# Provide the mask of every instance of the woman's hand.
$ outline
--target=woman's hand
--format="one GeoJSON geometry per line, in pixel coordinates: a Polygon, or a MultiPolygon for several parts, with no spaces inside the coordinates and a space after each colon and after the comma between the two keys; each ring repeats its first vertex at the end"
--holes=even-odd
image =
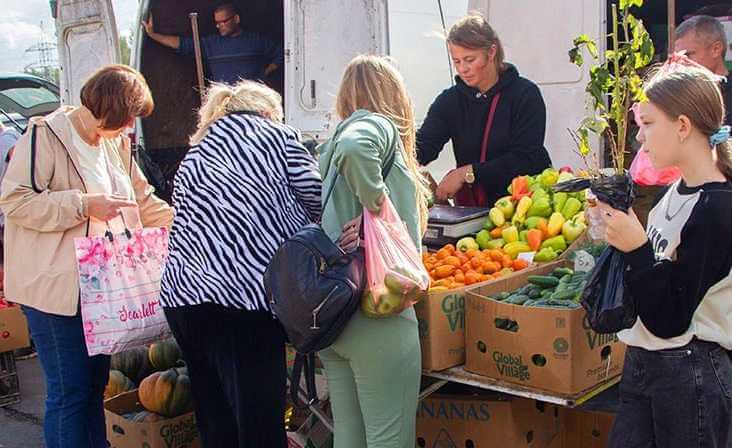
{"type": "Polygon", "coordinates": [[[460,190],[465,182],[465,175],[470,165],[465,165],[465,166],[454,169],[447,174],[442,180],[438,186],[436,192],[437,199],[441,201],[445,201],[454,197],[456,193],[460,190]]]}
{"type": "Polygon", "coordinates": [[[119,215],[121,209],[128,207],[137,207],[137,202],[128,199],[102,194],[86,194],[85,198],[87,206],[87,213],[89,217],[92,217],[102,221],[107,221],[114,218],[119,215]]]}
{"type": "Polygon", "coordinates": [[[362,218],[360,214],[359,216],[344,224],[341,236],[336,243],[344,252],[348,253],[357,249],[360,244],[360,229],[362,218]]]}
{"type": "Polygon", "coordinates": [[[648,239],[647,235],[642,225],[632,209],[627,213],[614,209],[607,204],[599,202],[598,206],[600,209],[602,217],[606,225],[606,240],[609,244],[622,252],[632,252],[645,244],[648,239]]]}

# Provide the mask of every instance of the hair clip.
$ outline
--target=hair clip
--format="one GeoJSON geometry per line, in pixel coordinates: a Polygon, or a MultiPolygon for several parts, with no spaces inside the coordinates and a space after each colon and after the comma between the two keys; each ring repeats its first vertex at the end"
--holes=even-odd
{"type": "Polygon", "coordinates": [[[713,134],[709,138],[709,142],[713,149],[717,145],[726,142],[730,137],[730,133],[732,129],[729,125],[723,126],[713,134]]]}

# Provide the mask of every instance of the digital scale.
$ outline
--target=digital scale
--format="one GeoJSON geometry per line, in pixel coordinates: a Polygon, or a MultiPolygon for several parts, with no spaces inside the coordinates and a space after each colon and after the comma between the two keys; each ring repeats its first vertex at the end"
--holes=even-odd
{"type": "Polygon", "coordinates": [[[427,229],[423,238],[423,244],[430,248],[438,248],[446,244],[457,242],[462,237],[474,235],[482,229],[489,213],[489,209],[487,208],[440,205],[438,204],[429,209],[429,216],[427,229]]]}

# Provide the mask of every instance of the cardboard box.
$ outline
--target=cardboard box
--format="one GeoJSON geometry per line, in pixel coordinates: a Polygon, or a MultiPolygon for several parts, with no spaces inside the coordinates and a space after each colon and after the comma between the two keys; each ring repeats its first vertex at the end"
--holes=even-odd
{"type": "Polygon", "coordinates": [[[437,371],[463,364],[465,360],[465,293],[469,287],[465,287],[454,290],[432,292],[424,299],[415,305],[415,311],[417,316],[422,356],[422,369],[429,371],[437,371]]]}
{"type": "Polygon", "coordinates": [[[0,309],[0,353],[30,346],[30,341],[26,318],[23,314],[19,306],[14,305],[9,307],[0,309]]]}
{"type": "Polygon", "coordinates": [[[547,447],[559,432],[558,419],[558,410],[555,406],[521,398],[503,396],[495,394],[484,396],[433,395],[420,402],[417,415],[417,447],[432,448],[471,447],[477,448],[488,447],[512,448],[523,447],[547,447]]]}
{"type": "Polygon", "coordinates": [[[616,416],[611,414],[596,412],[589,412],[563,408],[559,410],[561,430],[559,435],[552,442],[548,448],[604,448],[608,446],[609,435],[616,416]]]}
{"type": "Polygon", "coordinates": [[[438,371],[465,364],[465,304],[467,291],[483,285],[487,285],[528,272],[533,272],[536,266],[532,266],[524,270],[509,275],[499,280],[492,280],[448,291],[438,291],[430,292],[426,298],[415,305],[415,311],[417,316],[422,356],[422,369],[426,371],[438,371]]]}
{"type": "Polygon", "coordinates": [[[138,399],[138,392],[134,390],[116,396],[105,401],[104,406],[107,431],[107,438],[111,448],[199,448],[201,444],[198,430],[193,412],[176,417],[155,422],[138,423],[128,420],[122,417],[126,414],[144,410],[138,399]]]}
{"type": "Polygon", "coordinates": [[[565,261],[541,266],[536,269],[483,286],[468,291],[466,306],[466,370],[484,376],[529,387],[571,396],[587,390],[621,373],[625,354],[625,345],[619,341],[616,335],[598,334],[589,327],[584,308],[566,309],[527,307],[503,303],[489,298],[493,294],[504,291],[512,291],[526,284],[528,275],[543,275],[551,273],[556,267],[571,265],[565,261]],[[514,322],[519,327],[515,332],[497,328],[495,319],[507,319],[514,322]]]}

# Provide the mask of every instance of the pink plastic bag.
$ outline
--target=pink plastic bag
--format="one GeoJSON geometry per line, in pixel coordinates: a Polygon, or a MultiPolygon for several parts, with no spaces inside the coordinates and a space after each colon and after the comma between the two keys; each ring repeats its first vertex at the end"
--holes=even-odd
{"type": "Polygon", "coordinates": [[[675,167],[671,167],[660,170],[656,170],[653,166],[646,152],[642,148],[638,150],[629,170],[634,182],[642,186],[652,186],[656,185],[661,186],[668,185],[676,181],[681,177],[681,173],[679,169],[675,167]]]}
{"type": "MultiPolygon", "coordinates": [[[[660,170],[656,170],[653,166],[646,152],[641,147],[638,151],[629,169],[630,174],[636,184],[643,186],[663,186],[671,184],[681,177],[681,173],[679,169],[675,167],[671,167],[660,170]]],[[[643,127],[639,114],[638,104],[636,102],[632,107],[636,124],[639,127],[643,127]]]]}
{"type": "Polygon", "coordinates": [[[382,318],[397,314],[421,300],[427,293],[429,286],[429,275],[422,263],[420,255],[405,226],[388,197],[384,200],[379,214],[373,214],[364,208],[364,242],[367,283],[362,302],[362,311],[370,318],[382,318]]]}
{"type": "Polygon", "coordinates": [[[168,253],[168,231],[164,228],[148,228],[132,231],[129,237],[124,233],[113,236],[111,241],[106,236],[84,237],[74,239],[80,282],[80,305],[87,351],[90,356],[101,354],[112,354],[167,338],[170,333],[162,307],[159,301],[161,276],[168,253]]]}

